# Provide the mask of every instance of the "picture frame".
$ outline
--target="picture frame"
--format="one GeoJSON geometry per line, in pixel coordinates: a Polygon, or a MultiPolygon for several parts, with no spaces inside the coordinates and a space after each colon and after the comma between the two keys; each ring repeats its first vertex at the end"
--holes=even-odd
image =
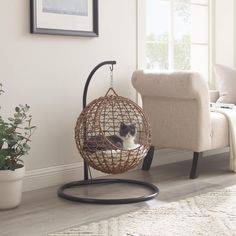
{"type": "Polygon", "coordinates": [[[99,37],[98,20],[98,0],[30,0],[30,32],[34,34],[43,34],[62,35],[73,36],[94,37],[99,37]]]}

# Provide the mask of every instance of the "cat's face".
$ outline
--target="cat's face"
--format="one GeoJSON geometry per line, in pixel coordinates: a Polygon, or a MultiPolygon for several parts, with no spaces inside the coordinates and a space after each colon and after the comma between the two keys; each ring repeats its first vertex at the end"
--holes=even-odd
{"type": "Polygon", "coordinates": [[[136,133],[136,129],[134,124],[132,124],[128,125],[122,122],[121,121],[120,128],[120,137],[121,137],[125,139],[131,139],[135,138],[136,133]]]}

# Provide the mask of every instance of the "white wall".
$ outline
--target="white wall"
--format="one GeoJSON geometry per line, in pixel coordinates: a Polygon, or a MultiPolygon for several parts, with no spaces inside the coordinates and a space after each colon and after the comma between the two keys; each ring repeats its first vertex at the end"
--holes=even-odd
{"type": "Polygon", "coordinates": [[[223,64],[231,67],[235,66],[236,59],[235,50],[235,28],[236,24],[235,19],[235,4],[236,6],[235,0],[215,0],[214,5],[215,3],[215,47],[214,45],[215,51],[214,50],[215,57],[214,62],[219,64],[223,64]]]}
{"type": "MultiPolygon", "coordinates": [[[[34,35],[29,33],[29,0],[5,0],[0,2],[0,80],[3,84],[6,92],[1,98],[2,113],[6,115],[11,114],[15,106],[20,103],[30,105],[32,109],[33,123],[38,127],[32,139],[32,148],[29,155],[25,159],[27,169],[32,174],[32,170],[71,164],[81,161],[74,142],[74,128],[76,120],[82,109],[82,94],[85,81],[92,68],[103,60],[117,60],[114,73],[115,87],[119,94],[134,99],[135,94],[130,81],[131,75],[136,67],[136,0],[99,0],[99,26],[100,36],[96,38],[87,38],[67,36],[43,35],[34,35]]],[[[89,91],[89,100],[98,96],[104,95],[109,86],[109,72],[108,67],[99,71],[91,84],[89,91]]]]}

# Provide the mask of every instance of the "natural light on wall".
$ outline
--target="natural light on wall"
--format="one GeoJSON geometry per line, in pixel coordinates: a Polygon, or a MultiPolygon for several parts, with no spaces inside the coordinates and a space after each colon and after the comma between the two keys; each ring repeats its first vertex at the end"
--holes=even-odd
{"type": "Polygon", "coordinates": [[[208,53],[209,55],[208,22],[209,18],[208,13],[208,0],[147,0],[146,5],[146,68],[152,69],[169,70],[187,70],[189,69],[199,71],[208,80],[208,53]]]}

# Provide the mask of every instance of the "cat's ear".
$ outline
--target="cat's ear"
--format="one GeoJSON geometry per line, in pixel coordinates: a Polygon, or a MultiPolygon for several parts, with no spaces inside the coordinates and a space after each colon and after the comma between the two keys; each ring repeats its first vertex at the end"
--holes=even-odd
{"type": "Polygon", "coordinates": [[[130,124],[130,128],[134,128],[135,130],[135,124],[130,124]]]}
{"type": "Polygon", "coordinates": [[[136,133],[136,126],[133,124],[132,123],[129,127],[131,135],[133,135],[133,137],[136,133]]]}
{"type": "Polygon", "coordinates": [[[123,121],[122,123],[121,121],[120,126],[121,128],[126,126],[123,121]]]}

